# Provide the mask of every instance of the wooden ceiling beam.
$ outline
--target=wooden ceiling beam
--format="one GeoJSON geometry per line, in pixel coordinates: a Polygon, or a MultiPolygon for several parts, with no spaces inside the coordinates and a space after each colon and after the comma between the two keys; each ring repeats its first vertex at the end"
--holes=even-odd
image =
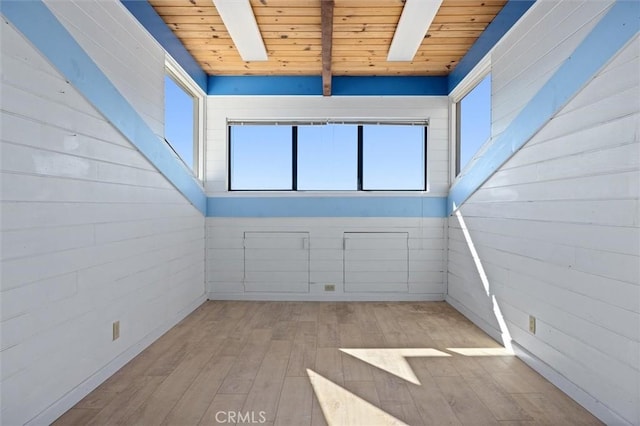
{"type": "Polygon", "coordinates": [[[332,58],[333,19],[334,7],[334,0],[321,0],[321,17],[322,51],[322,72],[323,96],[331,96],[332,86],[332,72],[331,68],[332,58]]]}

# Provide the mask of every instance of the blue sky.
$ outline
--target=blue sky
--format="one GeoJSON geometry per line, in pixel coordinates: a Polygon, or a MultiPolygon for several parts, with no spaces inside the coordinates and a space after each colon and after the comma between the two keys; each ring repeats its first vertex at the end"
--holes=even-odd
{"type": "Polygon", "coordinates": [[[187,93],[169,76],[165,76],[164,89],[165,87],[165,110],[164,114],[165,130],[165,137],[174,149],[188,166],[192,169],[194,168],[193,159],[194,133],[194,99],[187,93]]]}
{"type": "Polygon", "coordinates": [[[461,112],[460,135],[461,140],[460,155],[460,170],[463,170],[465,166],[479,149],[489,138],[491,134],[491,75],[489,74],[471,91],[461,100],[461,112]]]}

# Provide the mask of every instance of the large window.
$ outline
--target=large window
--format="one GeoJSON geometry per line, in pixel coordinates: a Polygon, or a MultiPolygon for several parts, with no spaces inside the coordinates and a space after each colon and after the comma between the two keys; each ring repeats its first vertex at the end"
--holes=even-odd
{"type": "Polygon", "coordinates": [[[229,190],[317,190],[321,191],[364,190],[389,190],[426,191],[426,128],[424,123],[412,124],[359,124],[325,123],[319,124],[281,125],[273,124],[233,124],[229,126],[229,190]]]}
{"type": "Polygon", "coordinates": [[[466,95],[456,104],[457,114],[457,151],[456,176],[467,166],[470,161],[479,150],[489,139],[491,135],[491,74],[488,74],[466,95]]]}
{"type": "Polygon", "coordinates": [[[187,89],[182,83],[178,82],[178,78],[171,75],[165,75],[164,86],[165,103],[164,104],[164,131],[165,139],[173,150],[192,171],[197,175],[198,170],[199,110],[198,112],[199,103],[198,98],[187,89]]]}

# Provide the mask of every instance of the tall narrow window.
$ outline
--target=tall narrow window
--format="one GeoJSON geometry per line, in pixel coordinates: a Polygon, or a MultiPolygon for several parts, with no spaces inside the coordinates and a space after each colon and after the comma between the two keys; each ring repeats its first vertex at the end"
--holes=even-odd
{"type": "Polygon", "coordinates": [[[196,130],[197,120],[197,102],[194,96],[188,92],[185,88],[170,76],[166,74],[164,83],[165,103],[164,113],[165,133],[165,139],[175,152],[190,169],[195,171],[197,167],[197,134],[196,130]]]}
{"type": "Polygon", "coordinates": [[[230,190],[292,190],[292,126],[266,125],[235,125],[230,127],[230,190]]]}
{"type": "Polygon", "coordinates": [[[297,190],[357,190],[357,125],[347,125],[327,124],[329,125],[298,126],[297,143],[297,172],[297,190]]]}
{"type": "Polygon", "coordinates": [[[457,123],[458,127],[457,136],[457,162],[456,175],[460,173],[468,164],[473,157],[490,138],[491,134],[491,74],[489,74],[462,99],[457,105],[457,123]]]}
{"type": "Polygon", "coordinates": [[[425,132],[424,126],[400,125],[363,125],[363,168],[362,172],[363,176],[362,189],[367,190],[426,190],[425,176],[426,153],[425,132]]]}

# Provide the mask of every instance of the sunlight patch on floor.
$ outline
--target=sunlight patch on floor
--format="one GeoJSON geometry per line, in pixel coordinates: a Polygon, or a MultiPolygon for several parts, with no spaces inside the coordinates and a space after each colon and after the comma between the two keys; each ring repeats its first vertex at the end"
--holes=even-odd
{"type": "Polygon", "coordinates": [[[309,369],[306,370],[315,394],[317,397],[324,416],[328,426],[347,425],[406,426],[406,423],[394,417],[377,407],[313,371],[309,369]]]}
{"type": "Polygon", "coordinates": [[[451,355],[433,348],[382,348],[350,349],[342,348],[339,350],[378,368],[403,379],[413,384],[420,385],[419,381],[405,357],[449,357],[451,355]]]}
{"type": "Polygon", "coordinates": [[[496,347],[498,348],[446,348],[447,351],[453,352],[460,355],[467,356],[481,357],[488,356],[512,356],[515,354],[510,349],[504,348],[496,347]]]}

